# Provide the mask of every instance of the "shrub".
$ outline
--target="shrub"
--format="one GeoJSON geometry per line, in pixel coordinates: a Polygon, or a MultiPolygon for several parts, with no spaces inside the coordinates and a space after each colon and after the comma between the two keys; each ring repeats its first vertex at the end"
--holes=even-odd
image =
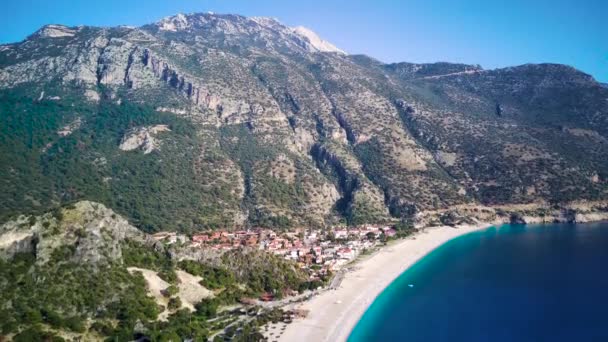
{"type": "Polygon", "coordinates": [[[178,297],[173,297],[169,299],[168,305],[168,309],[173,310],[175,310],[181,307],[182,303],[180,298],[178,297]]]}
{"type": "Polygon", "coordinates": [[[178,289],[176,286],[172,285],[171,285],[162,291],[162,294],[166,297],[172,297],[178,293],[178,289]]]}
{"type": "Polygon", "coordinates": [[[77,316],[72,316],[68,318],[64,321],[64,323],[65,327],[72,331],[80,333],[83,333],[86,329],[85,324],[82,318],[77,316]]]}

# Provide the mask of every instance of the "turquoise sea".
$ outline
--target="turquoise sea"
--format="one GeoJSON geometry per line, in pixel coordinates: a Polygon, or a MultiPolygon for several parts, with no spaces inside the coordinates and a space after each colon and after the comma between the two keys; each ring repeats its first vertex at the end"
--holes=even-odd
{"type": "Polygon", "coordinates": [[[608,341],[608,223],[581,224],[506,225],[468,234],[455,239],[436,249],[405,272],[386,288],[367,310],[350,335],[348,342],[374,341],[608,341]]]}

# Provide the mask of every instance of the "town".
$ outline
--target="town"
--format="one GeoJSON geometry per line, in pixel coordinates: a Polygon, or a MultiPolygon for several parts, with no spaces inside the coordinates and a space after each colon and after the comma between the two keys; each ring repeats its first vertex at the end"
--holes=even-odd
{"type": "Polygon", "coordinates": [[[398,232],[394,227],[387,225],[363,225],[355,227],[336,226],[329,230],[315,229],[297,229],[287,232],[277,232],[263,228],[255,228],[237,231],[216,231],[200,233],[190,236],[173,232],[161,232],[151,235],[154,240],[167,244],[174,244],[178,243],[191,248],[208,248],[222,251],[245,247],[261,249],[297,263],[299,267],[307,271],[310,282],[317,282],[336,272],[363,253],[397,236],[398,232]]]}

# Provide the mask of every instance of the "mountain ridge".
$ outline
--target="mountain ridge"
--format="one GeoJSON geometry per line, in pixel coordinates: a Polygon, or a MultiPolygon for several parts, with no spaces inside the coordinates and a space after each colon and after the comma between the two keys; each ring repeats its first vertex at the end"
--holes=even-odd
{"type": "MultiPolygon", "coordinates": [[[[348,54],[322,38],[313,31],[308,28],[303,26],[289,27],[280,22],[277,18],[256,16],[250,17],[234,14],[220,14],[213,12],[193,12],[189,13],[179,13],[175,15],[167,16],[151,24],[145,24],[140,26],[120,25],[111,27],[83,25],[70,26],[61,24],[46,24],[32,34],[26,37],[23,41],[6,43],[0,44],[0,47],[6,47],[24,42],[37,36],[53,38],[73,36],[74,33],[82,29],[96,29],[100,30],[115,29],[120,29],[139,30],[147,27],[156,26],[161,30],[170,31],[186,31],[192,28],[188,24],[187,18],[216,18],[220,19],[233,18],[238,18],[241,20],[251,21],[259,24],[272,27],[276,25],[281,26],[297,34],[306,31],[301,36],[311,35],[320,40],[322,44],[328,44],[327,50],[317,49],[317,52],[337,52],[354,58],[358,56],[373,59],[373,57],[361,54],[348,54]],[[185,26],[174,25],[175,20],[185,26]],[[173,24],[167,28],[163,25],[173,24]]],[[[478,64],[471,64],[455,63],[446,61],[428,62],[422,63],[400,62],[386,63],[376,60],[377,63],[385,65],[388,68],[408,67],[414,69],[422,69],[430,67],[444,68],[452,68],[455,70],[468,71],[472,72],[477,71],[490,71],[509,70],[515,68],[521,68],[533,66],[549,66],[562,67],[576,71],[591,78],[600,85],[605,86],[606,84],[598,81],[592,76],[581,71],[567,64],[553,63],[526,63],[519,65],[495,68],[493,69],[484,69],[478,64]]],[[[433,75],[436,76],[442,76],[450,74],[449,72],[445,74],[433,75]]],[[[451,73],[457,73],[457,71],[451,73]]]]}
{"type": "Polygon", "coordinates": [[[565,65],[541,64],[486,70],[477,65],[446,63],[383,63],[366,56],[321,51],[323,40],[314,43],[273,19],[211,14],[175,15],[138,28],[119,27],[107,28],[46,26],[23,42],[0,46],[0,93],[3,99],[3,126],[14,130],[2,132],[4,166],[1,171],[8,189],[3,217],[81,199],[97,200],[131,219],[141,230],[193,230],[254,225],[282,228],[306,225],[323,226],[343,221],[353,224],[409,219],[421,211],[447,209],[464,203],[501,204],[605,199],[607,195],[607,90],[590,76],[565,65]],[[124,140],[134,144],[128,151],[118,148],[124,140]],[[161,126],[167,128],[158,133],[148,134],[161,126]]]}

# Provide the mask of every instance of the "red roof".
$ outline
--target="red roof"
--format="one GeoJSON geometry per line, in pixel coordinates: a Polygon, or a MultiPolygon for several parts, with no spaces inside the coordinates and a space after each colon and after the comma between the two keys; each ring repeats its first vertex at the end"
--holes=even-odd
{"type": "Polygon", "coordinates": [[[192,241],[197,242],[202,242],[207,241],[209,240],[209,236],[205,234],[198,234],[200,235],[196,235],[192,236],[192,241]]]}
{"type": "Polygon", "coordinates": [[[263,301],[272,301],[274,299],[274,295],[273,295],[270,293],[265,293],[261,295],[260,298],[263,301]]]}

